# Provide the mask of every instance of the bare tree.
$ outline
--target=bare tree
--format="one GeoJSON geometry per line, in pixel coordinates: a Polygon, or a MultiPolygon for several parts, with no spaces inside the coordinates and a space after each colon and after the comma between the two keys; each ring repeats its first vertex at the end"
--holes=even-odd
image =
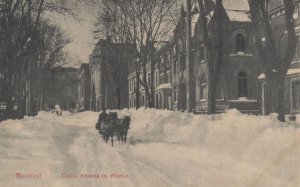
{"type": "Polygon", "coordinates": [[[49,21],[42,21],[39,27],[37,42],[37,48],[36,52],[37,54],[37,62],[33,68],[35,73],[33,76],[33,80],[30,81],[35,84],[32,86],[35,93],[35,97],[38,98],[38,106],[41,111],[44,103],[43,99],[46,90],[49,85],[48,84],[49,79],[51,71],[54,68],[65,65],[68,63],[66,59],[67,58],[67,54],[63,49],[70,41],[61,30],[58,26],[49,24],[49,21]]]}
{"type": "MultiPolygon", "coordinates": [[[[32,68],[38,61],[38,57],[36,52],[37,46],[37,41],[39,33],[39,27],[41,23],[41,19],[44,12],[48,11],[49,12],[55,11],[59,13],[66,13],[71,11],[66,6],[65,1],[59,0],[0,0],[1,8],[1,42],[1,51],[2,65],[5,77],[5,82],[6,90],[5,94],[7,103],[7,116],[12,112],[16,96],[20,99],[22,90],[20,82],[24,81],[25,79],[26,89],[27,104],[30,106],[31,100],[31,76],[33,75],[32,68]]],[[[30,114],[30,107],[27,107],[28,109],[28,114],[30,114]]]]}
{"type": "Polygon", "coordinates": [[[205,52],[205,60],[207,61],[208,75],[208,108],[207,110],[208,114],[212,114],[216,112],[216,89],[217,83],[220,77],[219,76],[221,69],[222,60],[223,52],[223,32],[222,34],[223,29],[222,8],[223,10],[222,0],[216,0],[215,7],[211,6],[213,2],[206,0],[198,0],[200,10],[201,24],[198,25],[202,28],[200,30],[202,31],[204,48],[205,52]],[[207,15],[209,16],[211,11],[215,11],[214,12],[209,22],[207,15]]]}
{"type": "Polygon", "coordinates": [[[139,83],[143,86],[145,90],[147,102],[149,107],[154,107],[154,75],[155,63],[156,61],[154,55],[156,49],[170,37],[170,30],[174,24],[171,14],[172,10],[175,6],[176,0],[154,0],[150,1],[146,0],[115,0],[113,1],[106,1],[102,7],[105,12],[109,12],[110,15],[114,15],[115,19],[118,20],[114,28],[120,28],[117,30],[109,30],[113,33],[122,33],[122,37],[127,41],[135,45],[138,52],[136,56],[139,60],[134,61],[137,81],[138,82],[136,91],[137,99],[137,105],[139,105],[139,83]],[[151,79],[147,79],[147,67],[150,67],[151,79]],[[142,76],[139,74],[142,73],[142,76]]]}
{"type": "Polygon", "coordinates": [[[293,14],[296,6],[295,1],[291,0],[283,0],[283,4],[285,12],[285,21],[283,27],[283,33],[286,37],[286,41],[285,45],[281,45],[282,40],[276,36],[272,27],[272,22],[269,13],[269,0],[248,0],[250,11],[252,23],[254,27],[255,33],[255,41],[258,53],[261,58],[262,65],[262,69],[265,75],[266,79],[266,96],[265,98],[266,114],[270,114],[272,112],[278,112],[278,119],[281,121],[285,121],[285,111],[284,107],[285,101],[284,102],[285,81],[286,75],[291,63],[295,53],[296,45],[296,38],[293,14]]]}

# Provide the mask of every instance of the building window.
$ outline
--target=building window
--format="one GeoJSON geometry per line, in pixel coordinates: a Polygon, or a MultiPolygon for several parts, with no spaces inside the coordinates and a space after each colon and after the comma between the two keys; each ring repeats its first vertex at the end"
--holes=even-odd
{"type": "Polygon", "coordinates": [[[185,71],[186,69],[186,59],[185,55],[182,55],[181,58],[181,62],[180,60],[181,66],[181,71],[185,71]]]}
{"type": "Polygon", "coordinates": [[[129,65],[128,68],[128,73],[131,74],[131,65],[129,65]]]}
{"type": "Polygon", "coordinates": [[[171,52],[167,54],[167,58],[166,63],[167,67],[169,67],[171,62],[172,56],[171,52]]]}
{"type": "Polygon", "coordinates": [[[132,108],[132,99],[129,99],[129,108],[132,108]]]}
{"type": "Polygon", "coordinates": [[[173,72],[176,77],[176,75],[177,67],[176,69],[177,65],[177,60],[175,58],[173,61],[173,72]]]}
{"type": "Polygon", "coordinates": [[[163,70],[165,66],[166,60],[165,56],[163,55],[161,55],[160,58],[160,69],[163,70]]]}
{"type": "Polygon", "coordinates": [[[132,93],[132,82],[130,80],[129,85],[129,93],[132,93]]]}
{"type": "Polygon", "coordinates": [[[299,36],[296,36],[296,48],[294,56],[294,60],[297,60],[299,57],[300,52],[299,54],[300,51],[298,50],[300,49],[299,46],[300,48],[299,43],[299,36]]]}
{"type": "Polygon", "coordinates": [[[247,83],[247,76],[245,72],[239,72],[238,75],[238,97],[246,97],[248,96],[247,83]]]}
{"type": "Polygon", "coordinates": [[[164,109],[164,95],[162,92],[160,95],[160,109],[164,109]]]}
{"type": "Polygon", "coordinates": [[[245,38],[243,34],[242,33],[238,33],[235,37],[236,45],[236,53],[241,52],[245,52],[245,38]]]}
{"type": "Polygon", "coordinates": [[[178,101],[177,100],[177,90],[174,90],[174,102],[178,101]]]}
{"type": "Polygon", "coordinates": [[[133,103],[133,107],[136,107],[136,99],[135,97],[133,102],[135,103],[133,103]]]}
{"type": "Polygon", "coordinates": [[[83,90],[84,86],[83,88],[84,84],[84,78],[82,76],[81,81],[81,97],[84,97],[84,88],[83,90]]]}
{"type": "Polygon", "coordinates": [[[300,81],[295,81],[293,82],[292,83],[292,109],[294,111],[299,111],[300,109],[300,81]]]}
{"type": "Polygon", "coordinates": [[[168,55],[163,55],[164,63],[165,66],[168,66],[168,62],[169,64],[168,59],[168,55]]]}
{"type": "Polygon", "coordinates": [[[136,80],[133,80],[133,88],[135,92],[136,89],[136,80]]]}
{"type": "Polygon", "coordinates": [[[203,100],[207,99],[206,90],[206,83],[202,83],[200,86],[200,101],[203,100]]]}
{"type": "Polygon", "coordinates": [[[148,87],[151,83],[150,84],[151,81],[151,73],[148,73],[147,78],[148,87]]]}
{"type": "Polygon", "coordinates": [[[156,93],[155,104],[156,102],[155,107],[158,108],[159,104],[159,97],[158,93],[156,93]]]}
{"type": "Polygon", "coordinates": [[[156,88],[159,84],[159,79],[158,70],[156,70],[155,73],[155,86],[156,88]]]}
{"type": "Polygon", "coordinates": [[[298,9],[300,9],[296,6],[294,11],[293,18],[294,19],[298,19],[299,18],[299,14],[298,9]]]}

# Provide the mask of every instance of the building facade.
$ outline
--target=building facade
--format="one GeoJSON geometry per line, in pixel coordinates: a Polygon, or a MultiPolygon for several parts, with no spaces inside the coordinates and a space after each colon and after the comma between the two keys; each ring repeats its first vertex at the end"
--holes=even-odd
{"type": "MultiPolygon", "coordinates": [[[[257,92],[259,87],[257,78],[261,72],[260,63],[260,59],[257,54],[253,38],[254,38],[254,32],[249,18],[246,12],[227,10],[223,9],[222,23],[223,55],[222,61],[220,67],[221,71],[217,81],[216,92],[216,98],[217,100],[216,109],[221,112],[227,109],[236,108],[242,112],[259,114],[258,100],[259,96],[257,92]]],[[[207,107],[207,80],[208,70],[204,52],[201,39],[202,38],[201,27],[199,31],[195,31],[199,42],[194,44],[194,51],[198,51],[198,54],[195,54],[194,58],[197,59],[198,64],[194,64],[198,72],[195,77],[196,91],[195,90],[196,101],[196,105],[195,107],[196,111],[206,111],[207,107]]],[[[213,27],[214,17],[213,15],[208,26],[210,32],[215,32],[213,27]]],[[[202,21],[199,19],[198,23],[202,21]]]]}
{"type": "MultiPolygon", "coordinates": [[[[296,7],[293,17],[294,18],[295,28],[297,40],[296,52],[286,76],[285,85],[285,112],[288,114],[294,114],[300,112],[300,38],[300,28],[299,1],[295,1],[296,7]]],[[[282,45],[282,48],[285,48],[286,39],[287,34],[285,28],[285,12],[283,2],[282,0],[274,0],[269,2],[269,12],[271,19],[271,23],[274,35],[275,35],[276,41],[282,45]]],[[[265,91],[266,87],[265,76],[266,75],[262,74],[258,77],[260,84],[260,104],[263,115],[266,107],[267,107],[265,103],[265,98],[266,96],[265,91]]]]}
{"type": "MultiPolygon", "coordinates": [[[[259,113],[259,92],[258,94],[259,84],[257,78],[261,73],[260,64],[260,60],[257,54],[253,39],[254,35],[249,17],[246,12],[240,11],[232,11],[223,9],[222,24],[223,22],[223,55],[221,67],[221,72],[218,76],[216,96],[217,96],[217,111],[221,112],[230,108],[237,108],[243,112],[252,113],[259,113]]],[[[187,82],[186,43],[186,14],[182,8],[181,17],[174,30],[174,35],[172,40],[155,52],[156,59],[154,76],[150,77],[154,79],[153,83],[155,88],[155,107],[161,109],[179,110],[186,111],[187,82]]],[[[192,35],[191,54],[190,61],[193,67],[192,76],[192,92],[191,92],[193,107],[193,111],[199,113],[206,113],[208,104],[207,99],[208,91],[207,86],[208,82],[207,78],[208,74],[207,61],[205,55],[201,26],[201,20],[197,9],[192,10],[192,35]]],[[[133,95],[129,97],[129,106],[134,107],[134,99],[135,95],[134,88],[136,84],[135,73],[133,70],[128,79],[129,81],[129,93],[133,95]]],[[[208,24],[209,32],[214,32],[214,17],[212,16],[208,24]]],[[[141,98],[143,98],[143,88],[140,88],[141,98]]]]}
{"type": "Polygon", "coordinates": [[[77,70],[78,86],[78,111],[81,111],[92,110],[91,105],[90,99],[91,95],[90,90],[91,84],[91,79],[89,67],[89,64],[81,64],[81,65],[78,71],[77,70]]]}
{"type": "Polygon", "coordinates": [[[102,107],[109,109],[117,109],[128,108],[128,83],[127,79],[128,75],[128,63],[134,50],[133,45],[125,43],[114,43],[109,40],[100,39],[96,45],[89,59],[89,65],[91,76],[91,92],[90,100],[92,109],[96,111],[100,111],[102,107]]]}

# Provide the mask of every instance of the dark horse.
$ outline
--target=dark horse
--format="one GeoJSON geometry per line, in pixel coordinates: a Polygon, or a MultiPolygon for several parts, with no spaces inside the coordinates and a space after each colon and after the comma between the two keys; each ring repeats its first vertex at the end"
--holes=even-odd
{"type": "Polygon", "coordinates": [[[109,113],[107,117],[101,121],[101,125],[99,133],[102,134],[103,140],[107,143],[109,139],[110,136],[111,138],[111,142],[113,147],[113,136],[114,134],[117,130],[117,113],[109,113]]]}
{"type": "Polygon", "coordinates": [[[119,119],[118,126],[118,139],[121,140],[122,143],[126,143],[127,137],[127,135],[129,127],[131,120],[130,116],[125,116],[123,119],[119,119]]]}

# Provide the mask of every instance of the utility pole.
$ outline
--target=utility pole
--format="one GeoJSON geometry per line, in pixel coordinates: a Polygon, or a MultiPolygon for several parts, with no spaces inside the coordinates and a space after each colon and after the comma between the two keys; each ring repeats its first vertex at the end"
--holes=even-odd
{"type": "Polygon", "coordinates": [[[187,112],[191,112],[192,110],[192,91],[191,93],[192,87],[192,71],[191,64],[192,66],[191,59],[191,38],[191,0],[187,0],[187,15],[186,38],[186,61],[187,79],[187,93],[186,97],[187,101],[187,112]]]}

